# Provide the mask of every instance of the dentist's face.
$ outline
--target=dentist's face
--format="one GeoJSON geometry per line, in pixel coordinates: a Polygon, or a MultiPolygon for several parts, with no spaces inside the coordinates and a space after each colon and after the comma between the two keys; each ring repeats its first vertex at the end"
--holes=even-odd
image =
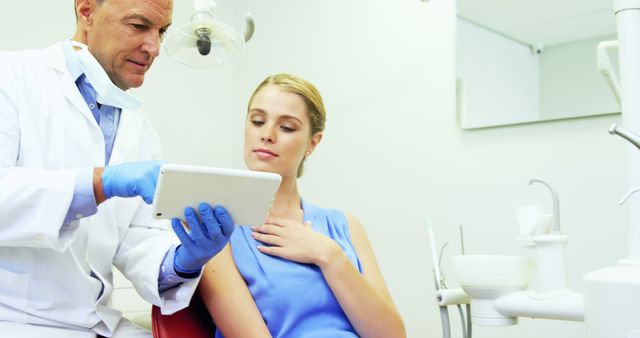
{"type": "Polygon", "coordinates": [[[307,153],[312,151],[316,143],[310,135],[310,123],[306,104],[303,98],[297,94],[285,92],[274,85],[267,85],[258,91],[250,104],[245,126],[244,153],[245,163],[250,170],[279,173],[282,177],[297,177],[297,170],[307,153]]]}
{"type": "Polygon", "coordinates": [[[95,0],[79,0],[87,3],[87,7],[79,11],[80,23],[86,32],[85,39],[90,51],[102,66],[114,84],[124,90],[138,87],[143,84],[145,74],[159,54],[162,37],[171,23],[173,4],[172,0],[106,0],[100,5],[96,4],[95,0]]]}

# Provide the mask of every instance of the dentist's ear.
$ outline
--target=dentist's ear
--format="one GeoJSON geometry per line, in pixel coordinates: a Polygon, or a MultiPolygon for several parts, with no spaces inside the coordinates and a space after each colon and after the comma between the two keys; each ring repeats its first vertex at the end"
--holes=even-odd
{"type": "Polygon", "coordinates": [[[92,5],[90,0],[76,0],[75,3],[75,8],[76,18],[79,24],[81,22],[86,24],[91,18],[93,11],[92,5]]]}

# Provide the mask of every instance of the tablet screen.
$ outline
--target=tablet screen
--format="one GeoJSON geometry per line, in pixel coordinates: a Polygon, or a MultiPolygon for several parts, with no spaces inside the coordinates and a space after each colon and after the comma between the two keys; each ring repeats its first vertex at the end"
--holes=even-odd
{"type": "Polygon", "coordinates": [[[245,170],[184,165],[172,164],[166,164],[161,167],[152,207],[154,217],[160,219],[168,219],[176,217],[184,220],[184,209],[189,206],[197,210],[200,203],[205,202],[212,206],[221,205],[227,209],[233,218],[235,224],[251,226],[263,224],[281,181],[281,176],[277,174],[245,170]]]}

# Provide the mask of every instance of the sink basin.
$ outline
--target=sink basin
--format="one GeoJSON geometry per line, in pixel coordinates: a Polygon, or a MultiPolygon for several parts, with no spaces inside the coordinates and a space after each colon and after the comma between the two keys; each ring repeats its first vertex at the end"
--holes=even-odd
{"type": "Polygon", "coordinates": [[[527,287],[532,274],[532,263],[528,258],[517,256],[483,255],[458,255],[452,257],[453,271],[458,281],[462,287],[470,287],[479,288],[488,287],[493,288],[510,287],[527,287]]]}
{"type": "Polygon", "coordinates": [[[472,323],[477,325],[488,326],[502,326],[515,325],[518,321],[517,317],[505,315],[496,310],[494,306],[495,300],[504,295],[522,290],[526,288],[532,275],[533,268],[532,263],[528,258],[517,256],[479,255],[460,255],[452,257],[453,271],[457,280],[470,299],[472,323]]]}

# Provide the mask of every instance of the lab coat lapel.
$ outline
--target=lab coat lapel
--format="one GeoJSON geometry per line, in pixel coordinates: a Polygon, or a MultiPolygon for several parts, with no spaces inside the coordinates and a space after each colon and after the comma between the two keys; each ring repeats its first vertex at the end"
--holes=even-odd
{"type": "Polygon", "coordinates": [[[77,111],[90,121],[91,124],[99,131],[100,129],[96,121],[88,107],[86,102],[82,96],[78,88],[72,80],[68,73],[63,73],[61,80],[61,86],[63,91],[66,98],[77,111]]]}
{"type": "Polygon", "coordinates": [[[59,86],[62,90],[67,101],[81,114],[90,121],[91,124],[99,131],[99,127],[80,92],[74,81],[69,73],[64,56],[63,47],[62,43],[59,43],[46,50],[47,56],[45,59],[49,67],[57,70],[58,72],[59,86]]]}

